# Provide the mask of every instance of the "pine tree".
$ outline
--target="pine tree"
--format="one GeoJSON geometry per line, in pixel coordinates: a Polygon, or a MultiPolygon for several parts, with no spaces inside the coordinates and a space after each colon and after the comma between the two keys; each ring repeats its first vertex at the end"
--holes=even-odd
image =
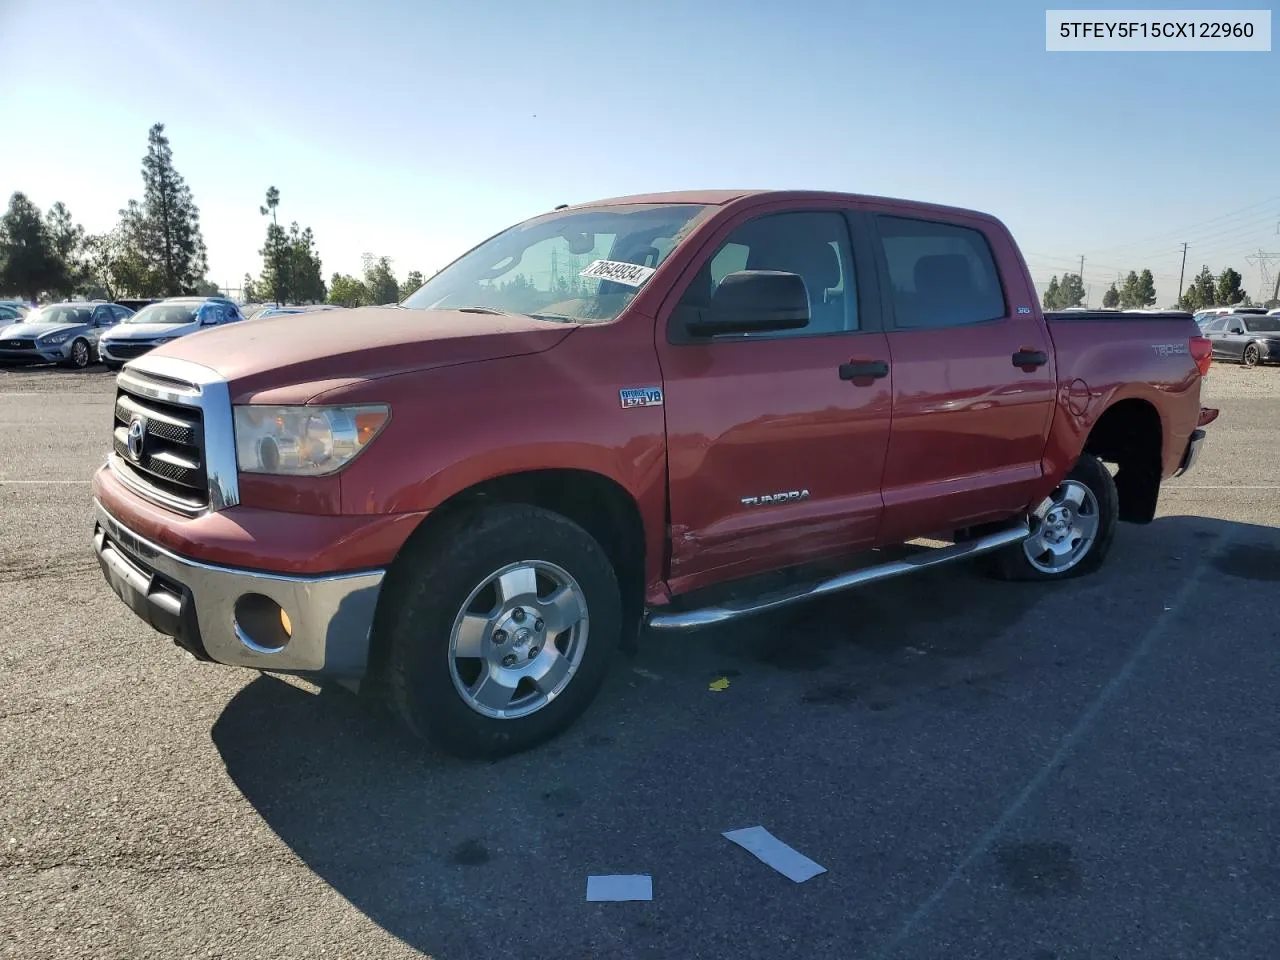
{"type": "Polygon", "coordinates": [[[153,288],[162,295],[173,296],[192,293],[200,286],[207,269],[207,255],[199,223],[199,213],[189,188],[174,167],[172,151],[162,123],[156,123],[149,131],[147,152],[142,161],[144,193],[142,202],[131,201],[126,209],[121,211],[122,221],[131,245],[135,245],[148,265],[153,288]]]}

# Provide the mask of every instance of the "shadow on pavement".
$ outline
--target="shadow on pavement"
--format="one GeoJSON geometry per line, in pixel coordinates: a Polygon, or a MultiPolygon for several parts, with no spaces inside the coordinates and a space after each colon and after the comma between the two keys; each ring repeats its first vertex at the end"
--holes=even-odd
{"type": "MultiPolygon", "coordinates": [[[[1280,560],[1274,529],[1176,516],[1142,528],[1122,526],[1110,564],[1098,575],[1057,585],[1003,584],[961,566],[875,586],[704,637],[647,638],[636,661],[622,658],[597,702],[572,730],[538,750],[494,763],[467,764],[435,757],[348,693],[323,687],[318,694],[267,676],[252,681],[227,706],[211,733],[230,776],[256,811],[309,868],[382,928],[430,956],[615,957],[847,955],[877,943],[925,898],[1040,767],[1196,570],[1208,596],[1223,578],[1273,589],[1280,560]],[[829,868],[829,874],[801,886],[784,881],[719,838],[720,831],[761,823],[829,868]],[[653,873],[655,902],[619,905],[583,903],[588,873],[653,873]],[[1204,554],[1225,531],[1231,540],[1207,566],[1204,554]],[[707,689],[717,676],[731,680],[723,694],[707,689]]],[[[1030,890],[1081,897],[1073,863],[1061,867],[1062,883],[1036,880],[1003,848],[990,854],[996,894],[1013,902],[1030,890]]],[[[1053,838],[1027,848],[1058,865],[1065,854],[1053,838]]]]}

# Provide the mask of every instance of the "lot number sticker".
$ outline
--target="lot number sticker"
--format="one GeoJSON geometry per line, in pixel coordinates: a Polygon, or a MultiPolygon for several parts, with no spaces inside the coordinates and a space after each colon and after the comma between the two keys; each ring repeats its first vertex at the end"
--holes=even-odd
{"type": "Polygon", "coordinates": [[[597,259],[580,272],[580,276],[600,279],[615,282],[634,287],[639,287],[656,271],[652,268],[636,264],[597,259]]]}

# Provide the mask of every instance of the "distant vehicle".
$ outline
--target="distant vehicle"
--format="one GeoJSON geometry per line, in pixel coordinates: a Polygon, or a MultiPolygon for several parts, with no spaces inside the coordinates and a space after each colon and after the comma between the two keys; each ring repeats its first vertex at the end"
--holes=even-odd
{"type": "Polygon", "coordinates": [[[99,343],[104,332],[134,315],[133,311],[123,306],[103,301],[80,301],[51,304],[29,312],[18,321],[0,328],[0,359],[39,363],[56,363],[82,369],[100,358],[99,343]]]}
{"type": "Polygon", "coordinates": [[[146,353],[155,347],[204,328],[220,326],[244,319],[238,307],[232,300],[221,297],[179,297],[152,303],[131,316],[99,344],[99,352],[103,362],[109,369],[118,370],[128,361],[146,353]]]}
{"type": "Polygon", "coordinates": [[[1205,308],[1195,312],[1192,316],[1201,327],[1206,320],[1232,314],[1242,314],[1265,315],[1267,311],[1266,307],[1242,306],[1220,306],[1216,307],[1205,308]]]}
{"type": "Polygon", "coordinates": [[[275,306],[269,305],[252,314],[251,319],[257,319],[275,316],[309,313],[339,309],[337,306],[328,304],[318,304],[314,305],[289,305],[275,306]]]}
{"type": "Polygon", "coordinates": [[[30,312],[31,308],[27,303],[17,300],[0,300],[0,328],[18,322],[30,312]]]}
{"type": "Polygon", "coordinates": [[[1233,314],[1211,319],[1202,328],[1203,335],[1210,340],[1213,357],[1241,362],[1246,368],[1269,362],[1280,362],[1280,317],[1251,314],[1233,314]]]}
{"type": "Polygon", "coordinates": [[[1276,308],[1268,311],[1267,316],[1280,316],[1280,308],[1276,308]]]}

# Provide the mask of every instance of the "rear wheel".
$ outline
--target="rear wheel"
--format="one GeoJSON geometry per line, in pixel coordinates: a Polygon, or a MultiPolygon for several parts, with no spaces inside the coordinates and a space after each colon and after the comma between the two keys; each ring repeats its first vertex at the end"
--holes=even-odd
{"type": "Polygon", "coordinates": [[[1025,540],[995,554],[993,566],[997,577],[1010,580],[1058,580],[1088,574],[1098,569],[1104,561],[1114,539],[1118,520],[1118,496],[1113,476],[1096,457],[1084,453],[1062,483],[1033,510],[1029,518],[1031,533],[1025,540]]]}
{"type": "Polygon", "coordinates": [[[558,514],[528,505],[498,505],[470,511],[451,519],[425,539],[408,547],[387,583],[388,685],[391,705],[410,730],[447,753],[463,757],[493,757],[529,749],[563,731],[588,707],[602,685],[621,632],[621,603],[618,582],[603,548],[581,527],[558,514]]]}
{"type": "Polygon", "coordinates": [[[1245,367],[1256,367],[1260,361],[1261,357],[1259,347],[1255,344],[1249,344],[1245,349],[1242,356],[1242,361],[1245,367]]]}

